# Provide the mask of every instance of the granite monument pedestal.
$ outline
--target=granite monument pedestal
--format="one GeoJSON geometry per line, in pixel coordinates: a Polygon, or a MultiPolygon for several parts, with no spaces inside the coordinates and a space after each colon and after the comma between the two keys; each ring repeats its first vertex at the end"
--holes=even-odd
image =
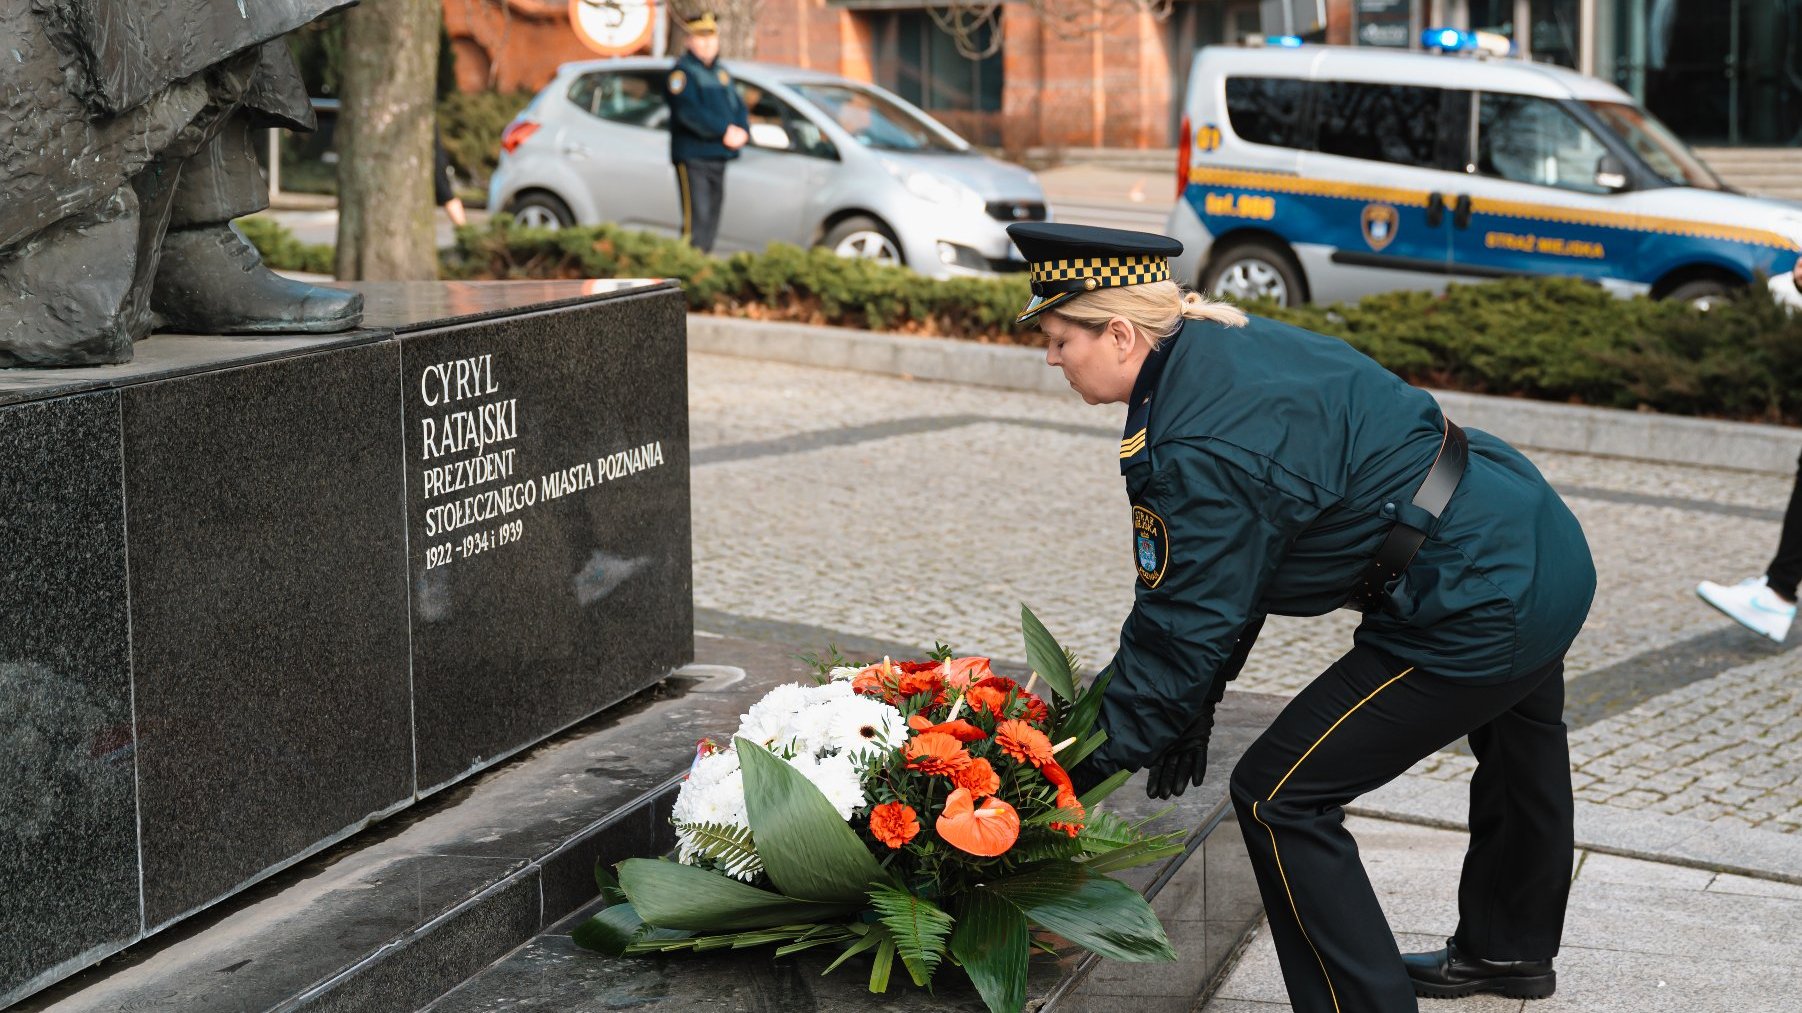
{"type": "Polygon", "coordinates": [[[669,284],[564,282],[368,285],[365,330],[320,338],[151,337],[127,366],[0,371],[0,767],[0,892],[9,928],[0,938],[0,1007],[25,996],[646,687],[693,656],[684,298],[669,284]]]}

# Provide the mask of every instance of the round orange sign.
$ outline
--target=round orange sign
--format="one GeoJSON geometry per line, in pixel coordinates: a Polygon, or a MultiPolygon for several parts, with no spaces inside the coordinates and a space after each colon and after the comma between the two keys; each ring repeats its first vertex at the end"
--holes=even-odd
{"type": "Polygon", "coordinates": [[[657,0],[569,0],[569,15],[571,24],[578,38],[590,49],[603,56],[623,56],[639,51],[650,45],[656,20],[660,13],[657,0]]]}

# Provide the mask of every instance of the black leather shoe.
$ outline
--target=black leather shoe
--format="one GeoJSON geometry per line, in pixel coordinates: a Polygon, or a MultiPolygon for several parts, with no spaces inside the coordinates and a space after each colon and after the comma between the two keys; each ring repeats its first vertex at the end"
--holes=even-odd
{"type": "Polygon", "coordinates": [[[1524,999],[1536,999],[1552,996],[1555,990],[1555,974],[1552,960],[1520,961],[1491,961],[1461,953],[1453,939],[1448,939],[1446,948],[1438,951],[1402,954],[1402,959],[1418,996],[1430,998],[1454,998],[1484,993],[1524,999]]]}

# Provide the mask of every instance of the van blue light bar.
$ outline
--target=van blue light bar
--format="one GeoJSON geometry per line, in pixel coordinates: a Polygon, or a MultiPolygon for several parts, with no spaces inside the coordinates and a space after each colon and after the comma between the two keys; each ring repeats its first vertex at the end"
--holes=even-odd
{"type": "Polygon", "coordinates": [[[1264,43],[1268,46],[1277,46],[1289,48],[1297,48],[1303,46],[1304,41],[1301,37],[1293,35],[1278,35],[1276,36],[1267,36],[1264,43]]]}
{"type": "Polygon", "coordinates": [[[1436,27],[1426,29],[1422,35],[1423,49],[1447,52],[1458,52],[1471,51],[1478,48],[1478,41],[1473,34],[1451,27],[1436,27]]]}

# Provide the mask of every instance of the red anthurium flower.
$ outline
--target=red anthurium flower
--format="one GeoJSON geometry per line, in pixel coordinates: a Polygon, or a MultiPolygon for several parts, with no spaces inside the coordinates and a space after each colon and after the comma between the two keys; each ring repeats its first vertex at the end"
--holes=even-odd
{"type": "Polygon", "coordinates": [[[986,798],[980,806],[973,804],[972,795],[967,789],[959,788],[951,793],[941,814],[936,821],[936,829],[941,839],[967,853],[983,857],[993,857],[1005,853],[1019,838],[1019,816],[1012,806],[997,798],[986,798]]]}
{"type": "Polygon", "coordinates": [[[1039,769],[1040,774],[1056,788],[1056,804],[1059,809],[1070,811],[1076,818],[1072,821],[1051,821],[1051,829],[1062,831],[1072,838],[1083,828],[1086,813],[1074,790],[1073,782],[1066,771],[1054,759],[1044,763],[1039,769]]]}
{"type": "Polygon", "coordinates": [[[869,823],[871,832],[874,837],[892,849],[898,849],[913,839],[921,830],[915,811],[908,805],[898,802],[887,802],[872,808],[869,823]]]}
{"type": "Polygon", "coordinates": [[[953,658],[944,663],[945,669],[944,675],[946,684],[955,689],[961,690],[992,675],[989,658],[982,657],[953,658]]]}
{"type": "Polygon", "coordinates": [[[930,731],[917,734],[904,745],[904,753],[907,767],[931,775],[951,775],[968,767],[972,763],[972,758],[957,739],[947,733],[930,731]]]}
{"type": "Polygon", "coordinates": [[[986,733],[979,728],[961,719],[935,724],[919,713],[908,718],[908,727],[919,732],[938,732],[947,734],[964,743],[977,741],[986,737],[986,733]]]}

